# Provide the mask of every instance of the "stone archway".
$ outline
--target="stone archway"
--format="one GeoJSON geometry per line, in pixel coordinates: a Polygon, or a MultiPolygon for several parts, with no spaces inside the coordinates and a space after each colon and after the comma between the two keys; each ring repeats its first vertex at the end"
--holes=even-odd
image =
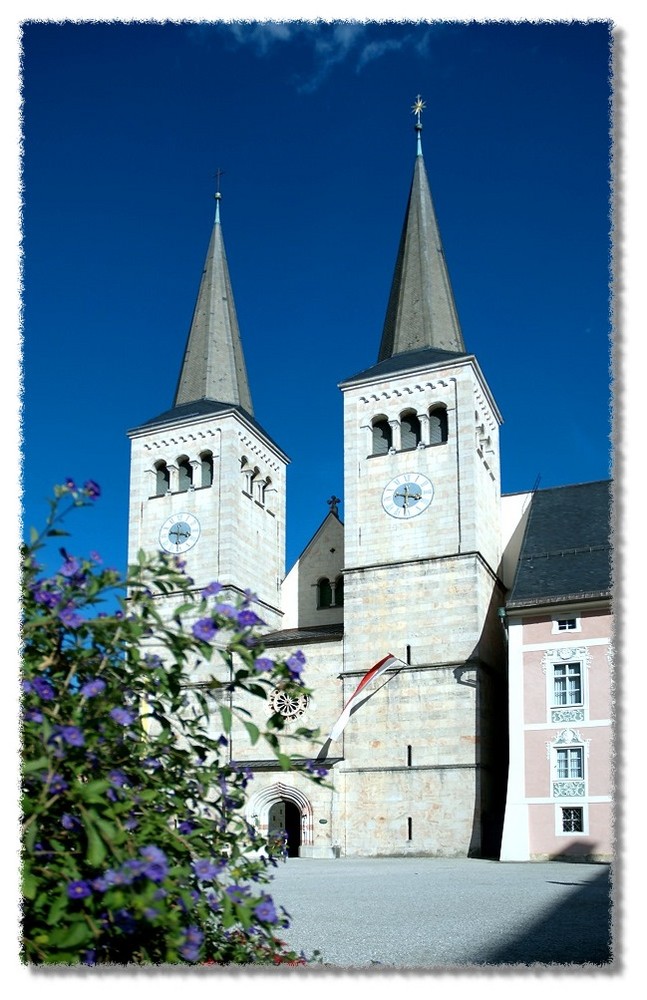
{"type": "Polygon", "coordinates": [[[313,842],[313,815],[311,803],[299,789],[278,781],[255,793],[249,800],[246,810],[246,820],[264,836],[269,836],[271,823],[280,818],[288,835],[288,856],[299,856],[303,847],[311,847],[313,842]]]}

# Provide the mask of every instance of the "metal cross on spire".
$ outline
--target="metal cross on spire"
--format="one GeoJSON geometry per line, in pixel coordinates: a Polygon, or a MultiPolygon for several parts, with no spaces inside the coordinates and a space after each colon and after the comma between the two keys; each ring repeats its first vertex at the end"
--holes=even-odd
{"type": "Polygon", "coordinates": [[[421,146],[421,133],[422,129],[421,114],[426,105],[419,94],[418,95],[411,111],[416,115],[416,121],[415,128],[417,133],[418,155],[421,155],[422,151],[421,146]]]}
{"type": "Polygon", "coordinates": [[[327,502],[331,509],[330,512],[333,514],[338,515],[338,504],[341,503],[341,499],[337,497],[333,494],[327,502]]]}
{"type": "Polygon", "coordinates": [[[219,215],[219,207],[220,201],[222,197],[220,190],[220,181],[221,177],[225,172],[219,168],[218,168],[214,176],[216,180],[216,191],[215,195],[216,205],[216,222],[220,222],[219,215]]]}

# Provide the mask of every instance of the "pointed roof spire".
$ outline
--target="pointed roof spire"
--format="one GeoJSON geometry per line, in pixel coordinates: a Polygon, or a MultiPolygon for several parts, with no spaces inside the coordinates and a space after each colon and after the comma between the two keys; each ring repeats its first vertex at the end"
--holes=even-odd
{"type": "Polygon", "coordinates": [[[455,305],[422,154],[421,133],[422,129],[421,114],[425,104],[419,94],[411,110],[416,116],[417,152],[412,183],[395,268],[382,336],[378,362],[409,351],[431,348],[464,353],[465,348],[455,305]]]}
{"type": "Polygon", "coordinates": [[[253,409],[220,222],[220,177],[222,172],[218,170],[218,188],[215,196],[216,204],[215,219],[188,338],[174,402],[174,406],[205,399],[239,406],[253,417],[253,409]]]}

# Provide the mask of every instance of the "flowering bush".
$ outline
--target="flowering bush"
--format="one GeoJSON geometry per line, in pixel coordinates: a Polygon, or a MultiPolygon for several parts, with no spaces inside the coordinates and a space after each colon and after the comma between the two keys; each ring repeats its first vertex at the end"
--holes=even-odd
{"type": "MultiPolygon", "coordinates": [[[[23,889],[22,960],[32,964],[299,963],[306,960],[290,952],[279,936],[288,923],[288,914],[274,903],[267,889],[276,860],[274,848],[245,821],[241,808],[252,776],[248,768],[229,759],[229,738],[234,720],[245,727],[252,743],[265,739],[284,769],[295,764],[278,743],[282,717],[272,714],[263,730],[232,699],[262,698],[277,685],[293,696],[308,693],[301,679],[304,657],[297,652],[284,663],[265,656],[252,594],[235,604],[223,601],[222,587],[215,582],[199,594],[174,556],[141,557],[124,581],[116,571],[102,567],[98,556],[81,559],[60,548],[62,563],[55,574],[43,578],[35,557],[49,537],[66,535],[59,525],[71,509],[91,504],[101,492],[91,480],[80,489],[70,480],[55,489],[46,526],[24,550],[23,593],[22,753],[23,889]],[[191,687],[195,663],[209,664],[210,681],[191,687]],[[164,617],[158,598],[172,596],[177,611],[164,617]],[[97,611],[110,593],[114,593],[115,612],[97,611]]],[[[313,781],[322,781],[325,773],[310,766],[303,769],[313,781]]],[[[312,737],[312,731],[296,730],[295,739],[312,737]]]]}

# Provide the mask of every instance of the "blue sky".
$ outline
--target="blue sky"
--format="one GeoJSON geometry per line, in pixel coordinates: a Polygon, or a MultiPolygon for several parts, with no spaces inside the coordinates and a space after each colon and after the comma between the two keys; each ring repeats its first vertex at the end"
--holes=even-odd
{"type": "Polygon", "coordinates": [[[287,569],[318,528],[332,493],[343,498],[342,380],[375,362],[414,161],[413,100],[424,97],[423,148],[467,350],[475,353],[502,413],[502,482],[504,493],[549,486],[606,478],[610,473],[609,212],[609,28],[604,22],[556,23],[285,23],[268,24],[32,23],[23,33],[23,515],[25,528],[41,522],[52,485],[68,476],[99,481],[103,494],[96,507],[75,517],[73,549],[80,554],[98,548],[107,564],[125,567],[129,455],[127,431],[171,406],[213,218],[216,170],[223,170],[221,218],[256,417],[289,456],[287,569]]]}

